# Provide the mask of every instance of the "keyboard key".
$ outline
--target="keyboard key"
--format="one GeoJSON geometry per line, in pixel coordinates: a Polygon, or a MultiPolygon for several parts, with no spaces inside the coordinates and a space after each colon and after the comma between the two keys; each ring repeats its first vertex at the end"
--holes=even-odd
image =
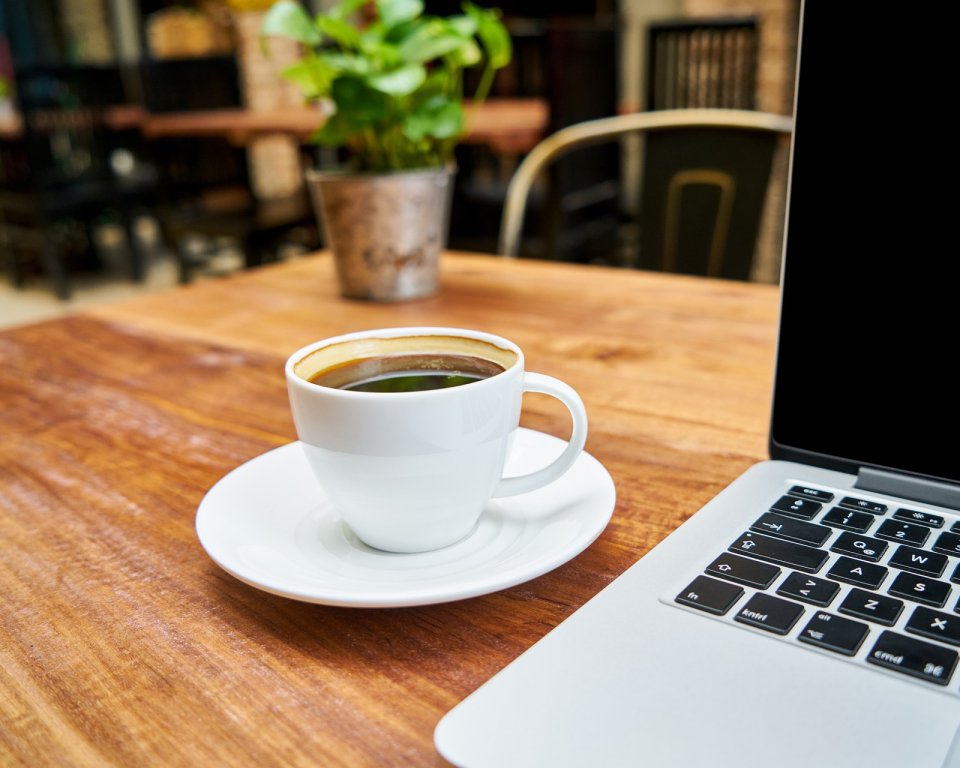
{"type": "Polygon", "coordinates": [[[953,523],[950,529],[950,531],[956,533],[960,533],[960,521],[958,521],[953,523]]]}
{"type": "Polygon", "coordinates": [[[888,590],[889,594],[935,607],[942,607],[949,596],[951,588],[948,583],[935,580],[905,572],[901,572],[896,578],[888,590]]]}
{"type": "Polygon", "coordinates": [[[880,559],[888,547],[887,543],[882,540],[849,532],[842,532],[830,548],[832,551],[865,559],[875,563],[880,559]]]}
{"type": "Polygon", "coordinates": [[[922,525],[888,519],[883,522],[874,535],[879,538],[903,543],[918,547],[922,547],[929,535],[931,529],[922,525]]]}
{"type": "Polygon", "coordinates": [[[941,528],[944,523],[944,518],[940,516],[925,512],[903,508],[899,508],[893,515],[893,518],[906,521],[923,524],[935,528],[941,528]]]}
{"type": "Polygon", "coordinates": [[[960,556],[960,534],[945,532],[939,535],[933,547],[934,551],[949,555],[960,556]]]}
{"type": "Polygon", "coordinates": [[[824,504],[808,499],[798,498],[794,498],[790,496],[783,496],[771,507],[771,511],[777,512],[804,520],[809,520],[816,516],[822,508],[824,504]]]}
{"type": "Polygon", "coordinates": [[[827,503],[833,500],[834,496],[831,492],[798,485],[791,488],[788,493],[792,495],[804,498],[808,498],[827,503]]]}
{"type": "Polygon", "coordinates": [[[914,611],[905,627],[906,631],[954,645],[960,645],[960,618],[949,614],[936,611],[919,605],[914,611]]]}
{"type": "Polygon", "coordinates": [[[820,570],[828,559],[828,555],[825,551],[755,533],[746,532],[728,547],[728,551],[814,574],[820,570]]]}
{"type": "Polygon", "coordinates": [[[821,525],[796,520],[779,514],[767,512],[751,526],[751,530],[808,545],[819,547],[827,540],[832,533],[831,529],[821,525]]]}
{"type": "Polygon", "coordinates": [[[873,523],[876,518],[868,513],[845,509],[840,507],[834,507],[824,515],[821,521],[822,524],[845,529],[862,533],[866,532],[873,523]]]}
{"type": "Polygon", "coordinates": [[[743,623],[778,634],[783,635],[788,632],[804,612],[803,607],[795,603],[780,599],[764,593],[756,593],[734,617],[736,621],[743,623]]]}
{"type": "Polygon", "coordinates": [[[789,575],[777,590],[778,594],[823,607],[828,606],[836,596],[839,591],[839,584],[825,579],[794,572],[789,575]]]}
{"type": "Polygon", "coordinates": [[[947,685],[957,662],[958,654],[949,649],[892,632],[888,630],[882,633],[867,657],[868,662],[940,685],[947,685]]]}
{"type": "Polygon", "coordinates": [[[951,575],[950,580],[955,583],[960,583],[960,564],[958,564],[951,575]]]}
{"type": "Polygon", "coordinates": [[[880,515],[885,514],[887,510],[887,506],[881,503],[871,501],[854,497],[844,497],[837,503],[841,506],[862,511],[868,512],[875,515],[880,515]]]}
{"type": "Polygon", "coordinates": [[[716,558],[705,570],[706,573],[731,581],[763,589],[769,587],[782,571],[776,566],[731,554],[725,553],[716,558]]]}
{"type": "Polygon", "coordinates": [[[839,612],[865,619],[888,626],[892,626],[900,616],[904,605],[902,601],[871,592],[855,588],[850,591],[838,608],[839,612]]]}
{"type": "Polygon", "coordinates": [[[887,576],[888,570],[883,566],[866,563],[846,557],[840,557],[826,575],[830,578],[877,590],[887,576]]]}
{"type": "Polygon", "coordinates": [[[850,656],[856,653],[869,631],[868,625],[823,612],[816,612],[811,620],[798,635],[798,640],[822,648],[850,656]]]}
{"type": "Polygon", "coordinates": [[[889,565],[926,576],[939,577],[943,572],[947,563],[947,557],[941,554],[936,554],[909,546],[903,545],[898,548],[889,561],[889,565]]]}
{"type": "Polygon", "coordinates": [[[698,576],[675,598],[676,602],[717,615],[724,615],[744,593],[743,588],[703,576],[698,576]]]}

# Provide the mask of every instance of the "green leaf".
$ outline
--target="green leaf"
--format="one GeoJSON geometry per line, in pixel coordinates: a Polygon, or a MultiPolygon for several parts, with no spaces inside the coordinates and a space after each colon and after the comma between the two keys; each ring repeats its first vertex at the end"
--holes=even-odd
{"type": "Polygon", "coordinates": [[[400,51],[404,61],[421,63],[437,59],[470,45],[471,41],[457,33],[453,28],[445,24],[432,24],[422,26],[413,34],[407,37],[400,45],[400,51]]]}
{"type": "Polygon", "coordinates": [[[387,107],[387,97],[382,93],[369,87],[363,80],[350,76],[341,76],[332,83],[331,96],[335,104],[338,123],[354,125],[365,125],[377,122],[385,118],[387,107]]]}
{"type": "Polygon", "coordinates": [[[390,28],[402,23],[410,21],[421,16],[424,10],[424,0],[377,0],[377,5],[379,17],[385,27],[390,28]]]}
{"type": "Polygon", "coordinates": [[[294,64],[282,70],[282,76],[297,86],[307,99],[315,99],[325,96],[329,93],[333,78],[336,73],[322,60],[310,54],[294,64]]]}
{"type": "Polygon", "coordinates": [[[341,19],[345,19],[367,4],[368,0],[344,0],[332,8],[325,15],[330,18],[341,19]]]}
{"type": "Polygon", "coordinates": [[[471,3],[467,2],[463,6],[468,15],[477,22],[477,34],[481,41],[486,52],[489,64],[492,68],[497,69],[504,67],[509,63],[512,57],[512,40],[506,28],[501,21],[498,11],[479,8],[471,3]]]}
{"type": "Polygon", "coordinates": [[[464,114],[460,103],[440,96],[435,96],[418,105],[407,117],[404,122],[404,135],[415,142],[429,136],[438,139],[454,138],[462,132],[464,125],[464,114]]]}
{"type": "Polygon", "coordinates": [[[482,59],[482,52],[478,44],[472,40],[468,40],[459,48],[449,53],[448,57],[453,65],[460,68],[467,68],[477,65],[482,59]]]}
{"type": "Polygon", "coordinates": [[[422,85],[426,78],[426,70],[421,64],[410,64],[383,74],[366,77],[366,83],[378,91],[393,96],[404,96],[413,92],[422,85]]]}
{"type": "Polygon", "coordinates": [[[446,22],[459,34],[463,37],[469,38],[476,34],[477,30],[477,23],[475,19],[467,15],[450,16],[446,22]]]}
{"type": "Polygon", "coordinates": [[[285,37],[312,46],[320,43],[321,37],[314,25],[310,16],[299,2],[295,0],[278,0],[267,12],[262,23],[260,31],[261,38],[272,36],[285,37]]]}
{"type": "Polygon", "coordinates": [[[403,61],[402,57],[397,46],[385,41],[379,37],[365,34],[361,36],[360,51],[367,60],[373,64],[369,69],[389,69],[399,66],[403,61]]]}
{"type": "Polygon", "coordinates": [[[371,70],[370,61],[362,55],[332,51],[330,52],[321,52],[318,56],[333,73],[354,75],[361,77],[368,75],[371,70]]]}
{"type": "Polygon", "coordinates": [[[316,27],[320,32],[328,37],[332,40],[345,48],[354,49],[358,48],[360,44],[360,33],[354,25],[347,21],[337,18],[327,16],[317,17],[316,23],[316,27]]]}

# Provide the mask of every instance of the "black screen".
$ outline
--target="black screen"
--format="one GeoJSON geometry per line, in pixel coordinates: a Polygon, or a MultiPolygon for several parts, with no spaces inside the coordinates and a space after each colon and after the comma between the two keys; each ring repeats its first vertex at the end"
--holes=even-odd
{"type": "Polygon", "coordinates": [[[864,465],[960,482],[960,461],[953,441],[958,437],[956,308],[960,300],[954,277],[960,216],[955,189],[958,137],[951,114],[955,83],[949,27],[929,14],[893,14],[879,6],[807,0],[804,7],[783,280],[781,325],[771,435],[771,455],[852,471],[864,465]]]}

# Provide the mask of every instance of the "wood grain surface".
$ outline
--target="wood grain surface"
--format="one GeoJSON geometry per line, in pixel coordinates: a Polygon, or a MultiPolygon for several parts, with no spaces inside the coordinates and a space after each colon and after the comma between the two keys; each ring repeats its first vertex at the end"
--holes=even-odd
{"type": "MultiPolygon", "coordinates": [[[[778,295],[772,287],[451,253],[444,258],[442,290],[435,298],[403,304],[377,305],[339,299],[330,257],[321,254],[0,334],[0,764],[7,766],[443,766],[432,745],[433,727],[446,711],[603,588],[754,461],[764,458],[778,295]],[[310,605],[260,592],[224,573],[207,557],[193,533],[197,504],[212,483],[244,461],[295,438],[281,368],[288,354],[311,340],[362,328],[421,324],[479,328],[509,337],[525,348],[528,369],[558,376],[582,393],[591,420],[587,449],[610,470],[619,498],[609,528],[583,554],[543,577],[492,595],[431,607],[367,610],[310,605]]],[[[568,427],[562,407],[544,396],[527,396],[523,425],[564,436],[568,427]]]]}
{"type": "MultiPolygon", "coordinates": [[[[306,141],[322,124],[323,115],[316,107],[262,110],[229,109],[163,113],[141,113],[139,119],[128,113],[127,123],[135,121],[147,138],[179,136],[220,136],[239,144],[245,144],[255,137],[281,133],[306,141]]],[[[533,98],[491,98],[478,105],[469,103],[465,105],[467,129],[462,141],[469,144],[486,144],[499,151],[510,154],[529,151],[545,134],[549,126],[549,106],[545,100],[533,98]]],[[[15,135],[17,123],[10,119],[8,127],[0,120],[0,135],[15,135]]]]}

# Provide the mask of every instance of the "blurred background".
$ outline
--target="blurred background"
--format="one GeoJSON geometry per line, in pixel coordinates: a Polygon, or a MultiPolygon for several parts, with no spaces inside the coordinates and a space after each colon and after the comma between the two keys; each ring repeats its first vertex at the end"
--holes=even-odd
{"type": "MultiPolygon", "coordinates": [[[[256,39],[268,3],[245,0],[0,0],[0,326],[30,321],[81,306],[198,279],[212,278],[271,261],[309,257],[323,242],[303,187],[303,167],[323,160],[306,142],[306,114],[298,91],[278,74],[296,55],[296,48],[275,41],[267,58],[256,39]]],[[[791,114],[799,0],[505,0],[499,6],[513,38],[514,58],[495,83],[490,101],[504,108],[458,149],[449,248],[495,253],[506,187],[519,162],[542,137],[580,121],[645,110],[712,107],[791,114]]],[[[643,139],[588,149],[559,164],[530,203],[520,255],[642,269],[636,211],[647,165],[643,139]]],[[[777,282],[789,137],[775,148],[755,245],[745,280],[777,282]]],[[[426,0],[427,12],[444,15],[460,12],[457,0],[426,0]]],[[[312,0],[307,9],[320,10],[325,3],[312,0]]]]}

